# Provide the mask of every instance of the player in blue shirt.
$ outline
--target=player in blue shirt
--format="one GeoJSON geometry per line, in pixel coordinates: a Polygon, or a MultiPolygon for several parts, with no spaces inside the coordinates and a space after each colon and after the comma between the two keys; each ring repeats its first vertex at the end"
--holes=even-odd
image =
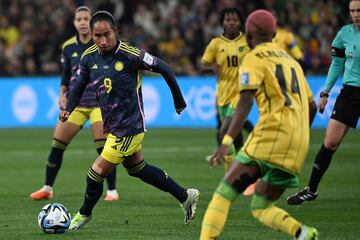
{"type": "Polygon", "coordinates": [[[87,85],[94,90],[101,109],[104,122],[104,130],[107,134],[104,150],[91,167],[86,177],[87,185],[86,192],[83,204],[79,211],[73,219],[69,229],[79,229],[90,220],[92,211],[103,191],[103,180],[120,162],[125,168],[130,176],[136,177],[153,186],[172,195],[180,202],[184,212],[186,225],[193,218],[200,192],[196,189],[184,189],[162,170],[145,162],[141,149],[141,143],[144,137],[145,125],[141,87],[141,70],[148,70],[162,74],[172,93],[176,111],[179,115],[185,108],[186,104],[176,80],[173,72],[168,65],[161,60],[140,49],[131,46],[116,38],[115,20],[109,12],[99,11],[93,15],[90,24],[93,39],[95,44],[84,52],[82,56],[80,66],[77,72],[77,80],[76,85],[70,93],[66,109],[60,113],[59,120],[66,121],[78,102],[87,85]]]}
{"type": "MultiPolygon", "coordinates": [[[[53,185],[62,163],[64,151],[72,139],[80,130],[85,123],[89,120],[91,125],[94,140],[98,154],[101,153],[105,143],[106,137],[103,133],[103,125],[100,108],[99,108],[94,91],[87,85],[85,91],[75,109],[66,123],[59,121],[56,125],[51,149],[46,168],[45,185],[40,189],[32,193],[30,197],[35,200],[51,199],[53,196],[53,185]]],[[[61,61],[62,67],[62,74],[60,90],[59,107],[62,111],[65,108],[67,99],[66,94],[73,88],[76,81],[73,75],[77,71],[81,56],[85,50],[94,44],[91,36],[89,23],[91,18],[91,12],[89,8],[85,6],[81,6],[75,10],[74,25],[78,34],[65,42],[62,47],[61,61]]],[[[110,201],[118,200],[119,196],[115,187],[116,179],[116,169],[107,176],[108,189],[105,200],[110,201]]]]}
{"type": "Polygon", "coordinates": [[[308,185],[301,191],[287,198],[288,204],[297,205],[307,201],[311,201],[316,199],[318,195],[317,189],[323,175],[329,166],[333,155],[340,145],[343,139],[350,128],[356,128],[360,113],[360,0],[350,0],[349,7],[352,23],[342,27],[338,33],[332,44],[332,62],[328,73],[324,90],[320,94],[321,99],[318,105],[319,113],[324,110],[330,92],[334,84],[343,70],[343,87],[340,93],[337,97],[336,102],[326,132],[324,141],[316,157],[308,185]]]}

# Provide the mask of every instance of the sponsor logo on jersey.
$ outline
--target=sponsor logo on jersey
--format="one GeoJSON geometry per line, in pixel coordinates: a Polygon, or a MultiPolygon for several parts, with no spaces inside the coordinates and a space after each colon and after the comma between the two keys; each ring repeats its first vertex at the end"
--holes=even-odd
{"type": "Polygon", "coordinates": [[[78,56],[77,52],[73,52],[72,55],[73,58],[78,57],[78,56]]]}
{"type": "Polygon", "coordinates": [[[94,64],[91,69],[98,69],[98,68],[97,64],[94,64]]]}

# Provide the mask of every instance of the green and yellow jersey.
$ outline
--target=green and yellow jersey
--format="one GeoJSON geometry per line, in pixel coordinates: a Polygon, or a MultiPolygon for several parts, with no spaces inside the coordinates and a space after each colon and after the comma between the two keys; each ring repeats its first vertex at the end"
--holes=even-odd
{"type": "Polygon", "coordinates": [[[297,60],[302,60],[303,58],[303,54],[293,34],[289,31],[283,28],[278,27],[277,30],[276,34],[273,40],[276,43],[283,49],[291,56],[297,60]]]}
{"type": "Polygon", "coordinates": [[[271,164],[290,173],[298,175],[300,172],[307,154],[309,142],[309,101],[313,100],[313,95],[308,85],[301,67],[297,62],[275,43],[268,42],[258,45],[250,52],[245,56],[242,64],[239,70],[240,82],[240,91],[249,90],[254,91],[254,96],[256,100],[259,112],[259,119],[253,131],[248,138],[241,151],[247,155],[255,159],[266,161],[271,164]]]}
{"type": "Polygon", "coordinates": [[[201,62],[206,65],[214,63],[219,66],[219,70],[217,78],[217,86],[216,90],[217,100],[217,105],[220,106],[228,105],[234,98],[239,96],[238,69],[241,64],[242,60],[244,56],[250,49],[247,44],[245,37],[242,33],[236,38],[231,40],[221,35],[218,37],[213,38],[207,47],[202,57],[201,62]]]}

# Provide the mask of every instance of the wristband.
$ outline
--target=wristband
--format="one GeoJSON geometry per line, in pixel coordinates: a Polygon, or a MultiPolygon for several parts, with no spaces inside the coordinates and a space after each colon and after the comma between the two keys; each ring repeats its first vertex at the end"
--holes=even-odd
{"type": "Polygon", "coordinates": [[[321,99],[323,97],[329,97],[329,93],[322,91],[321,90],[320,95],[321,99]]]}
{"type": "Polygon", "coordinates": [[[231,145],[232,144],[234,140],[230,135],[226,134],[223,138],[222,140],[222,144],[225,145],[231,145]]]}

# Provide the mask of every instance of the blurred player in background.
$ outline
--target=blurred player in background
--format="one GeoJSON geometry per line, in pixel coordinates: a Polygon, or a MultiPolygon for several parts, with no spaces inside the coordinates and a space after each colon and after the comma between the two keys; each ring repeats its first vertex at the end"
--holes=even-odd
{"type": "Polygon", "coordinates": [[[272,11],[273,15],[276,17],[278,25],[277,28],[275,38],[274,36],[273,41],[276,43],[290,55],[302,65],[303,63],[303,57],[304,57],[302,52],[293,33],[287,29],[284,25],[279,19],[275,11],[272,11]]]}
{"type": "Polygon", "coordinates": [[[77,82],[74,88],[70,93],[67,104],[66,109],[60,113],[60,120],[67,121],[70,114],[78,104],[86,86],[90,85],[95,91],[104,119],[104,127],[107,137],[103,152],[93,163],[86,177],[87,186],[83,204],[79,211],[72,220],[70,229],[80,229],[91,219],[92,211],[102,194],[104,178],[114,170],[118,164],[122,164],[130,176],[136,177],[149,184],[163,191],[168,192],[180,202],[184,212],[184,223],[188,224],[194,216],[199,194],[198,189],[186,189],[176,183],[165,171],[145,162],[142,152],[141,145],[146,131],[141,86],[141,70],[148,70],[162,74],[171,91],[176,111],[179,115],[185,109],[186,104],[173,72],[166,63],[144,51],[120,41],[116,35],[116,25],[113,16],[105,11],[99,11],[92,16],[90,23],[90,27],[95,44],[83,53],[77,75],[77,82]]]}
{"type": "MultiPolygon", "coordinates": [[[[45,185],[39,190],[31,194],[31,198],[35,200],[51,199],[53,196],[53,185],[62,163],[64,151],[72,139],[89,119],[97,152],[101,153],[105,143],[106,137],[103,132],[103,123],[100,109],[97,104],[94,90],[88,86],[79,103],[69,118],[67,122],[58,121],[54,133],[52,145],[46,168],[45,185]]],[[[60,90],[59,106],[60,110],[64,110],[67,102],[67,94],[73,87],[75,83],[75,79],[74,75],[78,68],[81,56],[86,49],[94,44],[91,38],[90,28],[89,24],[91,16],[90,9],[84,5],[75,10],[75,14],[73,23],[77,31],[77,35],[69,39],[63,44],[62,49],[61,61],[63,70],[62,75],[60,90]]],[[[108,189],[105,201],[111,201],[120,199],[115,187],[116,179],[116,169],[107,177],[108,189]]]]}
{"type": "MultiPolygon", "coordinates": [[[[243,34],[240,30],[241,28],[241,14],[238,8],[224,8],[220,14],[220,24],[223,29],[223,34],[217,37],[213,38],[206,48],[201,60],[202,64],[209,67],[211,66],[217,77],[216,101],[218,116],[221,123],[217,125],[220,129],[219,134],[219,139],[222,139],[228,128],[235,110],[236,105],[239,100],[239,83],[238,70],[244,56],[249,50],[250,50],[243,34]]],[[[240,132],[236,138],[236,142],[232,145],[224,162],[225,172],[227,170],[236,153],[241,147],[243,143],[242,133],[240,132]]]]}
{"type": "Polygon", "coordinates": [[[326,105],[329,94],[338,77],[344,71],[342,82],[343,87],[340,93],[337,97],[331,117],[328,125],[323,143],[315,159],[311,175],[307,186],[301,191],[287,198],[287,203],[297,205],[307,201],[311,201],[316,199],[318,195],[317,189],[323,175],[329,167],[333,154],[335,153],[350,128],[356,128],[360,113],[360,37],[360,0],[353,0],[349,2],[349,7],[352,23],[342,27],[338,33],[332,44],[332,62],[327,77],[324,90],[320,94],[320,101],[318,105],[318,109],[321,114],[326,105]]]}
{"type": "Polygon", "coordinates": [[[256,10],[249,15],[246,21],[246,39],[252,50],[244,58],[240,70],[240,100],[238,104],[230,126],[222,141],[221,145],[211,160],[214,165],[220,164],[233,141],[234,137],[238,134],[253,104],[253,98],[255,98],[259,109],[259,118],[258,122],[215,192],[203,219],[200,240],[217,239],[224,227],[231,203],[250,184],[260,178],[250,205],[252,215],[262,223],[269,227],[283,232],[302,240],[318,239],[318,234],[316,228],[308,227],[297,221],[285,211],[275,206],[276,202],[287,188],[298,186],[299,182],[298,176],[302,167],[308,151],[310,130],[310,126],[316,112],[316,105],[300,65],[282,49],[271,41],[276,31],[276,20],[270,12],[263,10],[256,10]]]}

